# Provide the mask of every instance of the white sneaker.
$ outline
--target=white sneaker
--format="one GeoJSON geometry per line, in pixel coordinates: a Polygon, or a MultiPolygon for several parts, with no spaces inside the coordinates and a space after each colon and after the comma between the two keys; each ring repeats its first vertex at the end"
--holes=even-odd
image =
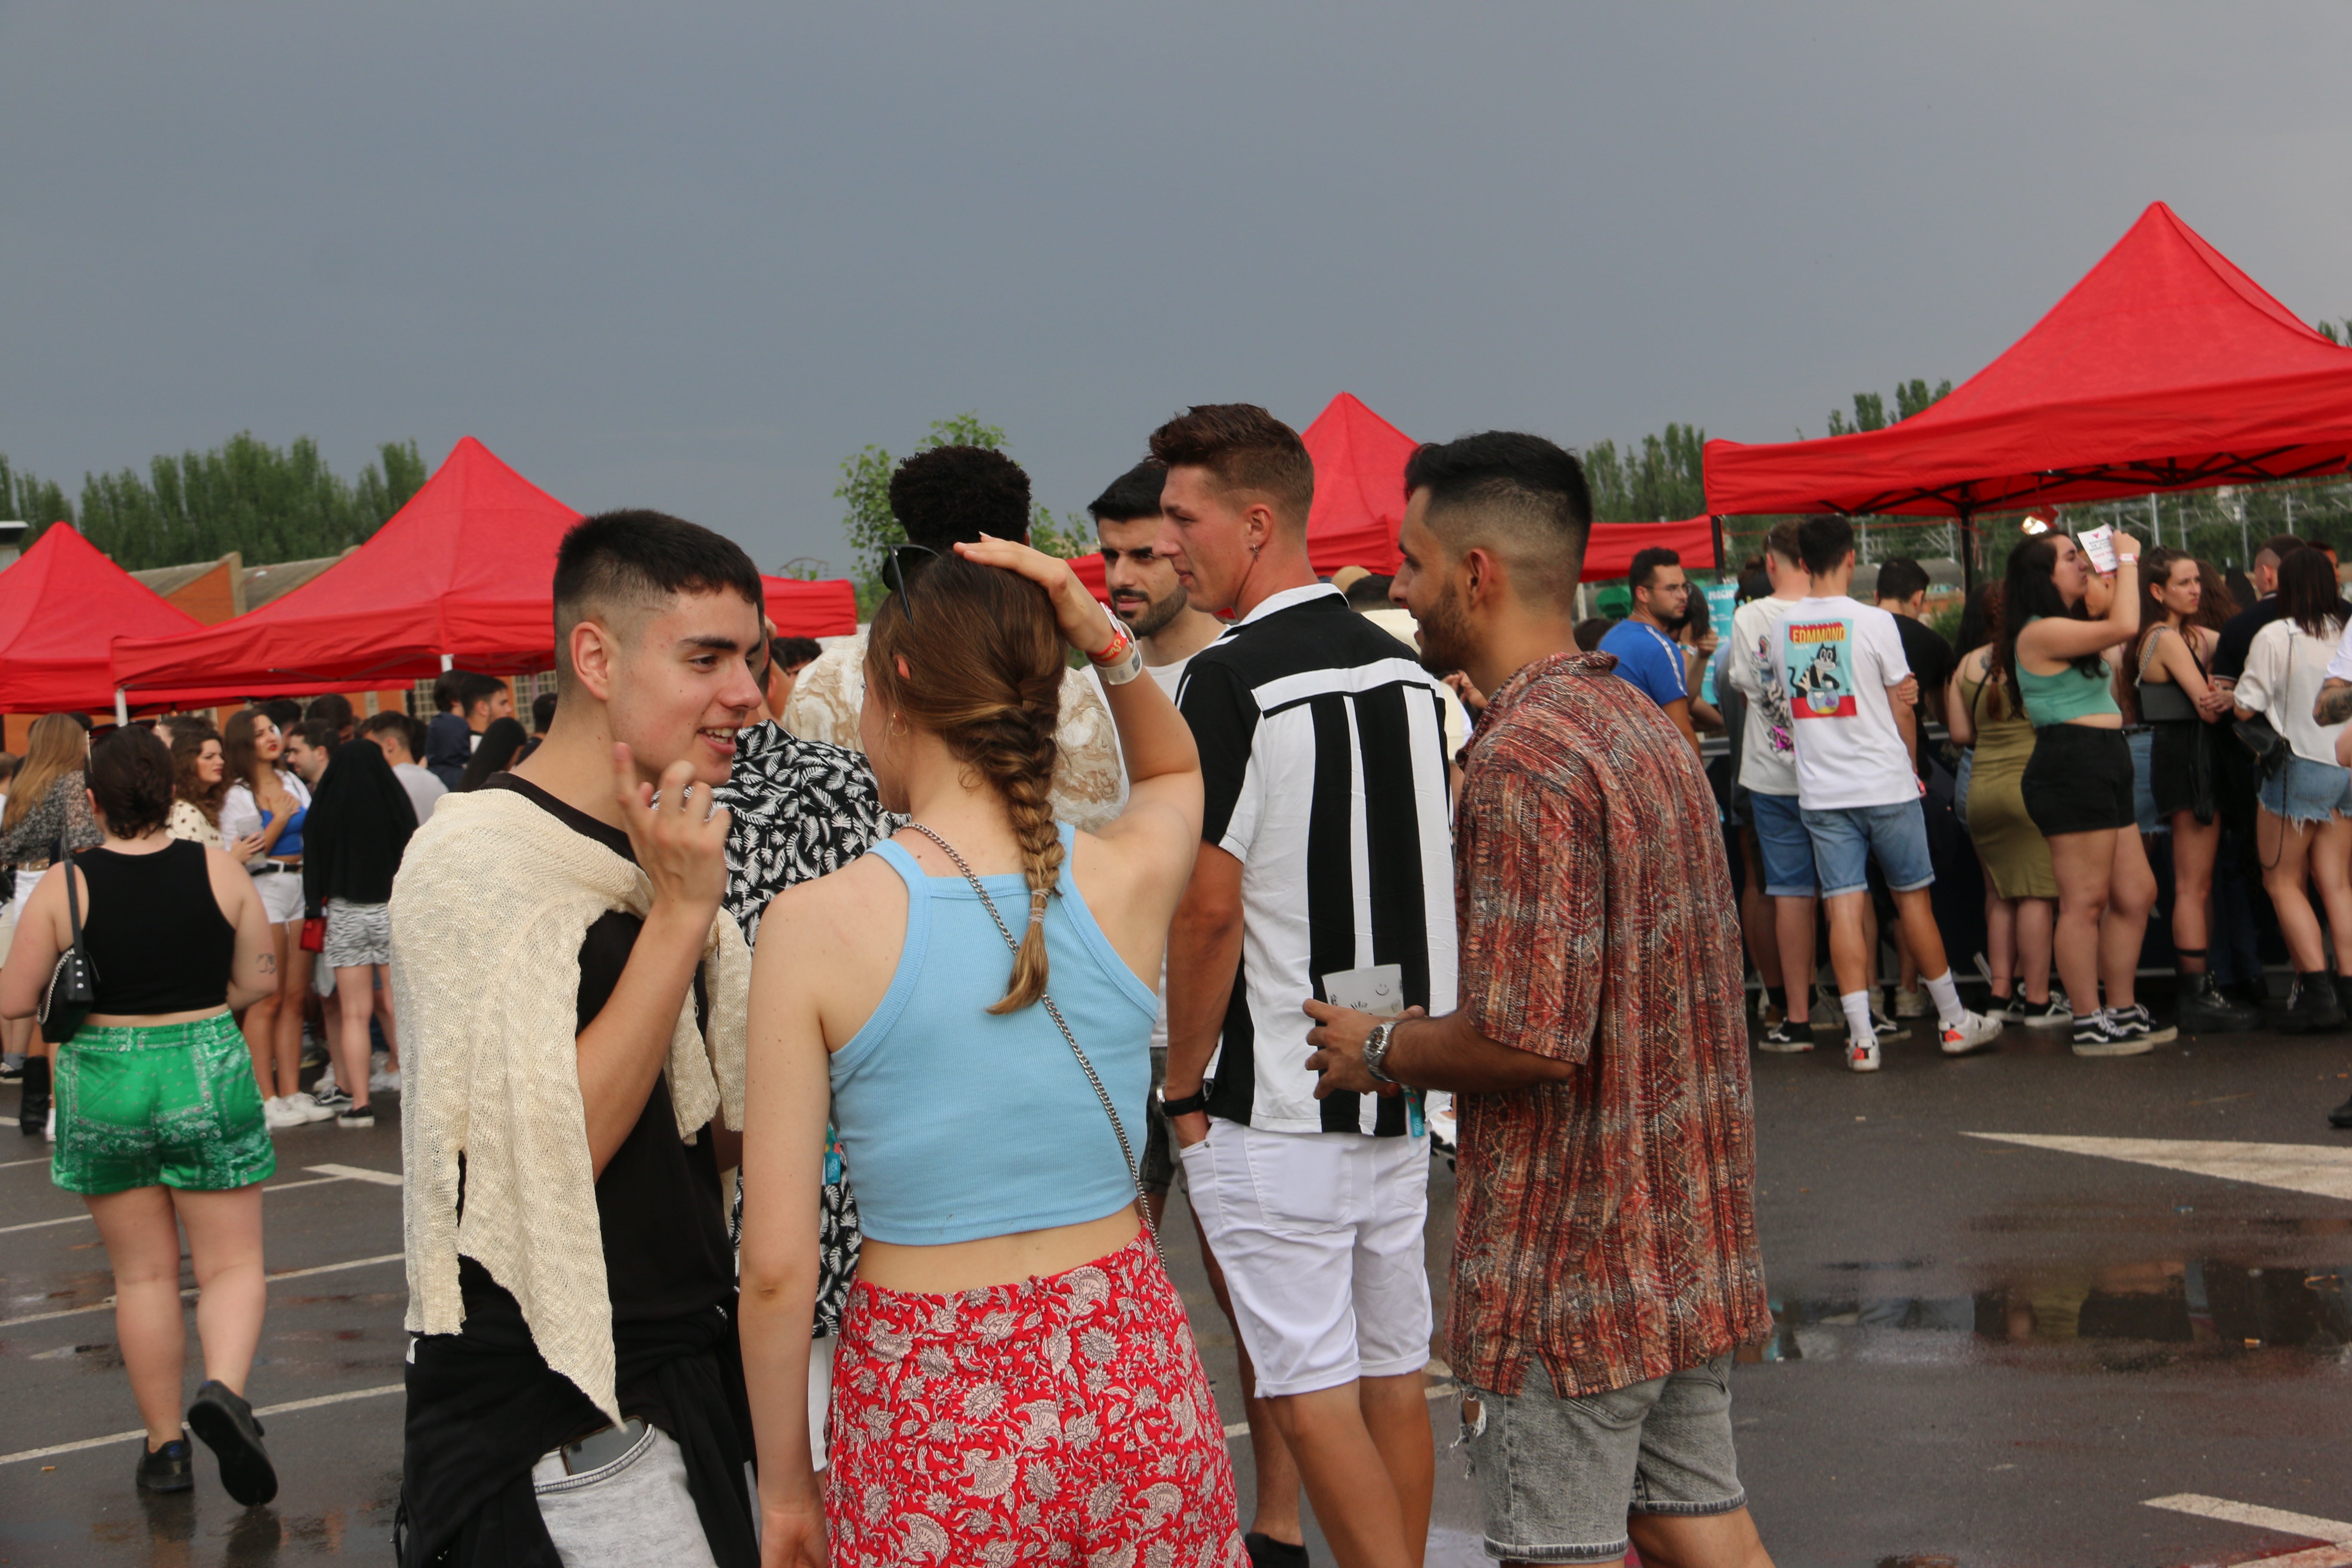
{"type": "Polygon", "coordinates": [[[1895,992],[1894,1016],[1899,1019],[1927,1017],[1929,1011],[1928,996],[1923,990],[1906,990],[1897,987],[1895,992]]]}
{"type": "Polygon", "coordinates": [[[336,1114],[334,1110],[319,1103],[312,1094],[306,1091],[299,1091],[285,1097],[278,1102],[292,1120],[288,1125],[300,1125],[331,1119],[336,1114]]]}
{"type": "Polygon", "coordinates": [[[269,1097],[264,1100],[265,1124],[271,1131],[283,1130],[302,1124],[300,1119],[290,1111],[283,1097],[269,1097]]]}
{"type": "Polygon", "coordinates": [[[1941,1026],[1939,1037],[1943,1054],[1952,1057],[1967,1055],[1990,1046],[1999,1039],[2005,1027],[2005,1018],[1966,1011],[1957,1022],[1941,1026]]]}
{"type": "Polygon", "coordinates": [[[401,1086],[401,1076],[398,1069],[377,1068],[370,1076],[370,1086],[372,1092],[399,1092],[401,1086]]]}
{"type": "Polygon", "coordinates": [[[1866,1044],[1850,1039],[1847,1053],[1847,1062],[1850,1068],[1856,1073],[1876,1072],[1881,1067],[1881,1050],[1878,1042],[1874,1039],[1866,1044]]]}

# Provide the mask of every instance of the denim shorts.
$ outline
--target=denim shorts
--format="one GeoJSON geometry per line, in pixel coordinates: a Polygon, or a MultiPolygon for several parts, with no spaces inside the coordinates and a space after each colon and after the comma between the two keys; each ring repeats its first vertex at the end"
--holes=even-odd
{"type": "Polygon", "coordinates": [[[2290,755],[2281,771],[2262,783],[2259,793],[2260,805],[2274,816],[2296,823],[2322,823],[2336,816],[2352,817],[2352,770],[2290,755]]]}
{"type": "Polygon", "coordinates": [[[1750,791],[1748,796],[1748,816],[1754,829],[1764,875],[1764,891],[1770,897],[1812,897],[1817,890],[1812,844],[1795,795],[1784,796],[1750,791]]]}
{"type": "Polygon", "coordinates": [[[1801,817],[1811,840],[1822,896],[1832,897],[1866,889],[1868,861],[1874,856],[1891,892],[1905,893],[1930,886],[1935,879],[1920,802],[1915,800],[1885,805],[1804,810],[1801,817]]]}
{"type": "Polygon", "coordinates": [[[1465,1388],[1463,1438],[1482,1505],[1485,1548],[1490,1558],[1539,1563],[1608,1563],[1625,1555],[1630,1544],[1626,1525],[1629,1513],[1708,1517],[1745,1507],[1745,1492],[1738,1478],[1727,1383],[1731,1356],[1726,1355],[1661,1378],[1581,1397],[1559,1398],[1539,1363],[1532,1367],[1520,1394],[1505,1396],[1465,1388]]]}

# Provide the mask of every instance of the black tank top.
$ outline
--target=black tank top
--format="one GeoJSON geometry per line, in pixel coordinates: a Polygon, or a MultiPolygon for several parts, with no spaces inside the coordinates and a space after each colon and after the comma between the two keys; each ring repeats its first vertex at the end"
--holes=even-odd
{"type": "Polygon", "coordinates": [[[234,960],[236,931],[220,909],[210,881],[205,848],[194,841],[174,840],[160,852],[130,855],[99,847],[75,856],[89,894],[81,911],[85,946],[95,972],[93,1013],[125,1016],[160,1015],[223,1005],[234,960]]]}

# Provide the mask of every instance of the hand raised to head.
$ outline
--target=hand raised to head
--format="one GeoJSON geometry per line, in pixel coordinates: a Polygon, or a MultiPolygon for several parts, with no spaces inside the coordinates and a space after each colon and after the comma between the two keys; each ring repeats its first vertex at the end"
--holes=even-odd
{"type": "Polygon", "coordinates": [[[614,748],[616,795],[637,861],[653,884],[655,900],[716,910],[726,889],[725,847],[731,815],[713,805],[709,786],[696,784],[692,763],[681,760],[664,772],[658,792],[638,778],[630,747],[617,742],[614,748]]]}

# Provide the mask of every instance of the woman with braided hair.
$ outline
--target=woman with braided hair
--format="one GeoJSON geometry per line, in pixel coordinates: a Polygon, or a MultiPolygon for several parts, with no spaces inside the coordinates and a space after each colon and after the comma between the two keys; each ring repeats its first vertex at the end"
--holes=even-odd
{"type": "Polygon", "coordinates": [[[763,916],[750,1000],[740,1327],[759,1447],[763,1559],[769,1564],[1095,1560],[1246,1563],[1223,1435],[1181,1307],[1142,1220],[1135,1170],[1163,942],[1197,851],[1203,788],[1190,729],[1155,681],[1139,680],[1140,653],[1061,560],[986,536],[947,555],[900,551],[868,640],[861,736],[886,808],[910,817],[902,832],[836,873],[779,893],[763,916]],[[1087,653],[1101,674],[1132,785],[1126,812],[1095,834],[1055,823],[1049,803],[1065,644],[1087,653]],[[831,1119],[858,1191],[864,1250],[836,1352],[823,1497],[814,1473],[806,1408],[820,1190],[831,1119]],[[1024,1140],[992,1134],[988,1107],[1021,1105],[1024,1140]]]}

